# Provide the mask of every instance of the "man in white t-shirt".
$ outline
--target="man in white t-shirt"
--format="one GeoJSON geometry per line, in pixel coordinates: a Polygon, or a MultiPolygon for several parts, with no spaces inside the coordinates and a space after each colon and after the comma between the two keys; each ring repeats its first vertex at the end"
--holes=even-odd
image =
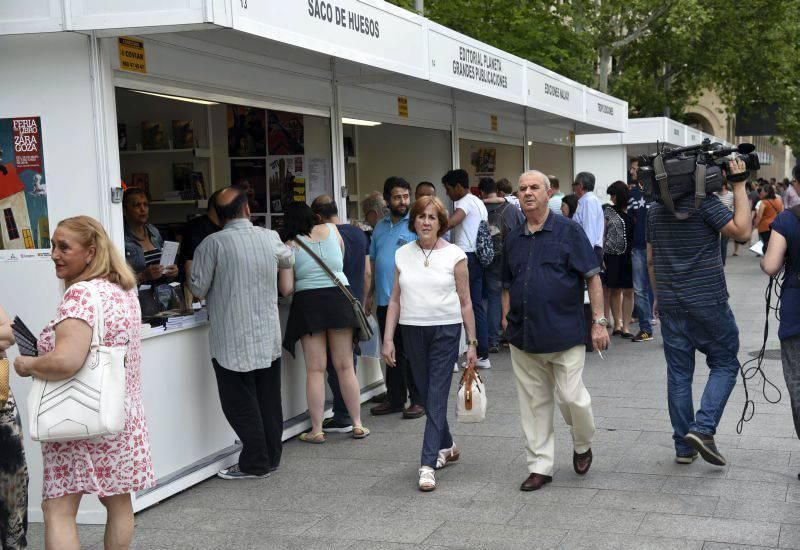
{"type": "Polygon", "coordinates": [[[483,268],[476,254],[476,244],[480,221],[488,221],[488,213],[483,201],[470,192],[469,183],[469,177],[466,171],[462,169],[448,171],[442,178],[442,182],[445,186],[448,197],[454,201],[454,210],[449,219],[449,227],[452,231],[452,242],[466,252],[470,283],[470,293],[474,311],[478,344],[477,350],[478,360],[476,364],[479,368],[490,368],[488,338],[488,324],[486,312],[483,302],[483,268]]]}

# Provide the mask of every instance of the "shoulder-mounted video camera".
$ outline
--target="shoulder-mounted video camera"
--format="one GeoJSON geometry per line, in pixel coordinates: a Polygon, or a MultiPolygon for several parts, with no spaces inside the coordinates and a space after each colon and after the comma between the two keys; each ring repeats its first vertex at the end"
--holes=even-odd
{"type": "Polygon", "coordinates": [[[685,219],[690,214],[675,211],[675,203],[686,196],[695,195],[695,208],[699,207],[705,197],[709,194],[720,190],[724,181],[737,182],[744,181],[748,178],[750,170],[757,170],[761,167],[753,144],[745,143],[732,147],[725,147],[719,143],[712,143],[707,137],[698,145],[670,149],[664,148],[656,154],[640,156],[638,176],[643,185],[643,190],[646,200],[660,202],[679,219],[685,219]],[[747,169],[743,172],[735,174],[728,174],[728,164],[730,156],[743,161],[747,169]]]}

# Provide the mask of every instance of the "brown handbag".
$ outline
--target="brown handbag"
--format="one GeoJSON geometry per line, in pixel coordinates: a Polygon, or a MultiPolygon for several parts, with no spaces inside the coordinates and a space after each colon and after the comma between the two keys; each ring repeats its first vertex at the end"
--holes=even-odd
{"type": "Polygon", "coordinates": [[[0,409],[3,408],[8,400],[10,392],[10,384],[9,361],[5,357],[0,360],[0,409]]]}

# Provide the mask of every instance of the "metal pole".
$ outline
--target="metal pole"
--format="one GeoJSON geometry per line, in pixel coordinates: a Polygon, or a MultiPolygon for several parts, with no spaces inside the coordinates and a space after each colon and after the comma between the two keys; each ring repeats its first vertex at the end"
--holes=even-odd
{"type": "Polygon", "coordinates": [[[424,16],[424,0],[415,0],[415,10],[419,15],[424,16]]]}

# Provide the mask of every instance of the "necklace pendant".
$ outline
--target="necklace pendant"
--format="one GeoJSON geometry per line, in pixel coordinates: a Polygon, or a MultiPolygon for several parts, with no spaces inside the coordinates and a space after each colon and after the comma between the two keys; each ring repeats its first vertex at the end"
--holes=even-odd
{"type": "Polygon", "coordinates": [[[427,267],[429,266],[429,261],[427,258],[424,263],[424,266],[427,267]]]}

